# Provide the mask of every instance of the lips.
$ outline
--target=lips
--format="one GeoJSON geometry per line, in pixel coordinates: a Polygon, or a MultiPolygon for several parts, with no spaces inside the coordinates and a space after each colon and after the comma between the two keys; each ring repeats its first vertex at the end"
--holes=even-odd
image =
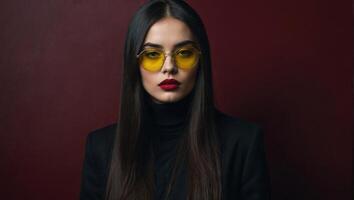
{"type": "Polygon", "coordinates": [[[180,84],[181,83],[174,79],[165,79],[165,80],[159,83],[158,86],[164,90],[173,90],[177,88],[178,88],[178,87],[180,84]]]}
{"type": "Polygon", "coordinates": [[[160,85],[158,86],[168,84],[173,84],[178,85],[181,83],[174,79],[166,79],[158,84],[160,85]]]}

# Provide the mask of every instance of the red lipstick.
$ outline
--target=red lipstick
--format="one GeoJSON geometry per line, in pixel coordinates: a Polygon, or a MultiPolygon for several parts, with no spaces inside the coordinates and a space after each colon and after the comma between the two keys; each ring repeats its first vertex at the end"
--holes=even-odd
{"type": "Polygon", "coordinates": [[[177,89],[180,84],[181,83],[174,79],[165,79],[165,80],[159,83],[158,85],[161,89],[169,91],[170,90],[172,90],[177,89]]]}

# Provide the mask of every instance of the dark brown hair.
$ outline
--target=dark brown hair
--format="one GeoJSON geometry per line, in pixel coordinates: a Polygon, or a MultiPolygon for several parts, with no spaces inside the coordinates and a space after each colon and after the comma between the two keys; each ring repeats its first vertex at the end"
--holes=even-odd
{"type": "Polygon", "coordinates": [[[129,26],[125,42],[124,63],[120,106],[119,121],[112,154],[107,184],[106,200],[145,200],[153,198],[154,188],[154,182],[151,147],[146,130],[149,124],[147,115],[146,100],[147,96],[143,87],[136,56],[140,51],[149,28],[160,19],[169,16],[182,21],[190,28],[200,48],[202,55],[200,59],[195,86],[191,93],[192,97],[188,117],[188,123],[185,136],[179,146],[177,154],[177,159],[172,170],[171,180],[167,189],[166,200],[172,188],[177,169],[185,157],[187,165],[187,198],[191,200],[221,200],[221,168],[217,133],[215,129],[213,92],[210,53],[209,44],[205,28],[198,14],[186,3],[180,0],[153,0],[142,6],[135,14],[129,26]]]}

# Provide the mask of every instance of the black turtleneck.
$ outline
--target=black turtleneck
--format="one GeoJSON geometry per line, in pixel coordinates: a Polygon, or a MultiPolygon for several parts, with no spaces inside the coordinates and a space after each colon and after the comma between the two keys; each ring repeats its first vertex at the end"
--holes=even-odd
{"type": "MultiPolygon", "coordinates": [[[[183,136],[187,121],[188,109],[192,97],[188,96],[178,102],[164,103],[163,104],[157,103],[150,99],[148,104],[151,113],[152,127],[152,133],[151,133],[154,152],[155,178],[155,200],[165,199],[166,190],[171,178],[172,167],[173,167],[176,156],[177,147],[183,136]]],[[[182,190],[185,190],[186,175],[184,166],[178,166],[179,171],[176,177],[175,183],[170,194],[170,199],[184,199],[182,190]]]]}

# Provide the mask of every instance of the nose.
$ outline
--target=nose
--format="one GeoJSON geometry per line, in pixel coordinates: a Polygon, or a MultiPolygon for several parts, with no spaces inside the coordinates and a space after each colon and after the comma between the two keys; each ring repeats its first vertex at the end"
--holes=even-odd
{"type": "Polygon", "coordinates": [[[164,61],[162,69],[162,73],[169,73],[174,74],[178,72],[178,70],[174,63],[171,55],[166,55],[165,61],[164,61]]]}

